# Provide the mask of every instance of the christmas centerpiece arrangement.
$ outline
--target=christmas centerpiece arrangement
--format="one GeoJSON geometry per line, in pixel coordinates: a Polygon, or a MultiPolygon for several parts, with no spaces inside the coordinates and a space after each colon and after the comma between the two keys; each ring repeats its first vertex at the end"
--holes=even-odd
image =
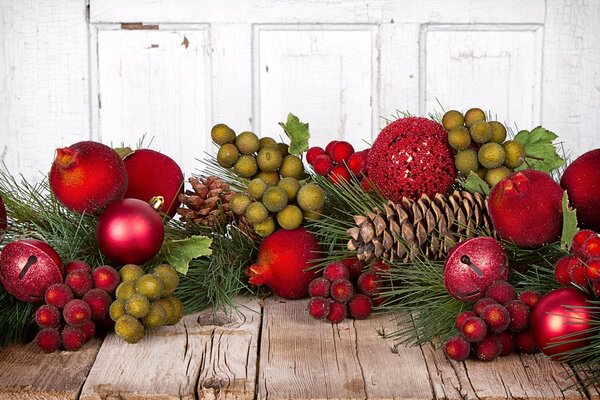
{"type": "Polygon", "coordinates": [[[369,148],[358,150],[346,141],[333,140],[323,148],[310,145],[309,126],[291,113],[281,127],[287,139],[283,142],[248,131],[237,133],[225,124],[216,124],[210,133],[216,152],[205,155],[200,172],[186,179],[175,160],[149,148],[113,148],[89,140],[58,149],[44,179],[34,184],[0,168],[0,344],[35,340],[41,352],[76,351],[94,336],[113,329],[126,346],[141,341],[146,331],[178,323],[183,315],[206,309],[229,310],[238,294],[257,296],[275,295],[290,300],[308,298],[306,312],[318,323],[338,323],[347,318],[364,319],[375,313],[392,313],[401,320],[396,331],[384,334],[399,344],[433,343],[443,348],[448,359],[490,361],[509,354],[542,352],[554,360],[571,363],[576,371],[585,370],[590,383],[600,377],[597,367],[600,357],[600,148],[568,161],[555,134],[540,126],[514,133],[477,107],[463,112],[453,110],[426,118],[403,114],[388,122],[369,148]]]}

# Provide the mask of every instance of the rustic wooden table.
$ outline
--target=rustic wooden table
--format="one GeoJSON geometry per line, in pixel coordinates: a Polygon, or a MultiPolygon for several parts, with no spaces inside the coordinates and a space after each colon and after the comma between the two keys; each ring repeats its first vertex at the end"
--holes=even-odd
{"type": "Polygon", "coordinates": [[[512,355],[491,363],[471,361],[450,363],[440,351],[429,346],[393,349],[392,343],[381,338],[377,331],[394,329],[395,322],[388,316],[381,316],[362,321],[347,320],[336,326],[311,320],[304,312],[306,301],[285,301],[272,297],[262,302],[256,299],[240,298],[241,312],[228,318],[224,314],[216,325],[209,312],[187,316],[178,325],[152,331],[139,344],[127,345],[112,333],[103,341],[95,339],[78,352],[58,352],[48,355],[42,354],[31,344],[11,347],[0,351],[0,399],[248,399],[508,399],[600,399],[600,392],[596,389],[583,390],[576,387],[576,380],[568,378],[568,366],[550,361],[542,355],[512,355]]]}

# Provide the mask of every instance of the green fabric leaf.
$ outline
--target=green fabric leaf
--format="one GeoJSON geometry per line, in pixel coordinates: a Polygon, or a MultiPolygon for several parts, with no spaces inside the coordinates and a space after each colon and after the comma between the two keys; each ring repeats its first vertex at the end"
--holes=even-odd
{"type": "Polygon", "coordinates": [[[534,169],[550,173],[554,170],[565,165],[565,161],[560,157],[553,142],[558,136],[552,132],[540,126],[538,126],[530,132],[526,131],[521,131],[515,136],[515,140],[523,144],[525,148],[526,158],[526,162],[515,170],[534,169]]]}
{"type": "Polygon", "coordinates": [[[472,193],[478,193],[482,194],[486,196],[490,194],[491,189],[487,183],[478,176],[475,172],[471,171],[468,176],[466,180],[461,185],[468,191],[472,193]]]}
{"type": "Polygon", "coordinates": [[[180,240],[174,240],[165,244],[164,254],[168,263],[176,269],[181,274],[186,275],[189,267],[189,263],[194,259],[203,256],[210,256],[212,253],[211,247],[212,239],[205,236],[195,236],[180,240]]]}
{"type": "Polygon", "coordinates": [[[577,223],[576,210],[570,207],[568,197],[567,191],[564,191],[562,202],[563,222],[561,241],[561,246],[566,249],[570,250],[572,243],[573,238],[578,231],[577,223]]]}
{"type": "Polygon", "coordinates": [[[279,124],[283,129],[290,140],[289,153],[295,155],[300,155],[308,149],[310,135],[309,130],[309,124],[301,122],[298,117],[289,112],[286,124],[280,122],[279,124]]]}

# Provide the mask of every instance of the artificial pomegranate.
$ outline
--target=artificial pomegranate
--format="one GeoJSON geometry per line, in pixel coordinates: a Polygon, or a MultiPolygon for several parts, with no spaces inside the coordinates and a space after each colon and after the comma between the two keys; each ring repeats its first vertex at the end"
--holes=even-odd
{"type": "Polygon", "coordinates": [[[81,213],[88,213],[97,212],[113,202],[122,198],[127,188],[127,174],[122,160],[114,150],[103,144],[91,141],[85,141],[74,144],[69,147],[57,149],[56,156],[50,172],[50,185],[53,193],[62,204],[73,211],[81,213]]]}
{"type": "Polygon", "coordinates": [[[313,260],[319,257],[320,248],[316,237],[305,228],[301,227],[293,230],[280,229],[265,239],[259,249],[257,263],[246,269],[246,274],[250,277],[249,282],[255,285],[266,285],[278,296],[288,299],[300,299],[308,296],[308,288],[310,283],[317,275],[315,271],[306,269],[314,265],[313,260]]]}
{"type": "Polygon", "coordinates": [[[567,167],[561,179],[560,184],[567,192],[572,206],[577,210],[577,218],[581,227],[591,229],[595,231],[600,231],[600,149],[595,149],[580,156],[567,167]]]}
{"type": "Polygon", "coordinates": [[[62,262],[57,252],[49,245],[41,240],[25,239],[8,243],[0,254],[0,281],[6,290],[19,300],[26,302],[34,302],[43,301],[46,289],[53,284],[62,283],[63,279],[62,262]]]}
{"type": "Polygon", "coordinates": [[[561,353],[579,348],[589,343],[589,339],[592,334],[589,330],[594,326],[592,322],[591,297],[576,288],[560,288],[554,290],[543,297],[534,308],[531,315],[531,328],[536,344],[542,352],[556,360],[561,360],[561,353]],[[556,346],[561,342],[565,343],[556,346]]]}
{"type": "Polygon", "coordinates": [[[133,198],[148,202],[154,197],[161,196],[164,198],[164,204],[159,210],[171,217],[175,215],[180,203],[177,196],[183,191],[183,174],[176,162],[169,157],[156,151],[148,149],[141,149],[128,154],[124,159],[124,163],[128,179],[128,185],[125,193],[124,198],[133,198]]]}
{"type": "Polygon", "coordinates": [[[446,260],[444,270],[444,284],[450,295],[462,301],[475,301],[484,297],[487,289],[494,281],[507,279],[509,272],[507,258],[500,243],[491,237],[477,237],[460,243],[451,250],[446,260]]]}
{"type": "Polygon", "coordinates": [[[494,227],[502,239],[513,242],[520,247],[527,248],[534,248],[551,243],[559,239],[562,231],[562,198],[563,192],[560,186],[546,173],[534,170],[525,170],[511,174],[495,185],[490,194],[488,201],[488,209],[494,227]]]}
{"type": "Polygon", "coordinates": [[[0,241],[1,243],[4,236],[4,232],[6,231],[7,227],[7,214],[5,206],[2,198],[0,195],[0,241]]]}

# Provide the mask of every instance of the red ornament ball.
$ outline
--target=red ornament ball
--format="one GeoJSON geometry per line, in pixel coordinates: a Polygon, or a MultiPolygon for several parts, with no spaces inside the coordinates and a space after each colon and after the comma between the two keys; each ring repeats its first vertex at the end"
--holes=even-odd
{"type": "Polygon", "coordinates": [[[67,148],[57,149],[56,156],[50,172],[49,182],[52,190],[57,199],[66,207],[73,211],[81,213],[88,212],[94,212],[105,207],[114,201],[122,198],[127,188],[127,175],[123,161],[114,150],[103,144],[90,141],[85,141],[74,144],[67,148]]]}
{"type": "Polygon", "coordinates": [[[62,282],[63,278],[62,263],[59,255],[49,244],[38,240],[26,239],[9,243],[0,254],[0,281],[6,290],[19,300],[26,302],[36,302],[43,301],[46,290],[51,285],[62,282]]]}
{"type": "Polygon", "coordinates": [[[532,311],[531,316],[531,330],[537,346],[542,352],[555,360],[561,361],[560,353],[576,349],[588,344],[591,333],[587,332],[592,326],[592,312],[590,308],[592,298],[580,290],[573,288],[560,288],[554,290],[543,297],[532,311]],[[569,342],[557,346],[561,342],[569,342]],[[566,339],[564,335],[570,335],[566,339]]]}
{"type": "Polygon", "coordinates": [[[103,212],[99,219],[96,233],[98,245],[103,254],[115,263],[122,264],[133,264],[140,265],[151,259],[158,253],[164,239],[164,226],[158,213],[149,205],[143,201],[136,199],[125,199],[113,203],[103,212]]]}
{"type": "Polygon", "coordinates": [[[368,166],[369,176],[372,181],[390,200],[399,201],[404,197],[417,199],[423,194],[431,196],[437,193],[445,194],[449,191],[455,180],[457,173],[454,163],[453,152],[447,141],[447,134],[442,125],[429,119],[417,117],[409,117],[394,121],[382,130],[373,144],[368,156],[368,166]]]}
{"type": "Polygon", "coordinates": [[[0,242],[1,242],[4,236],[4,232],[6,231],[7,227],[7,214],[5,206],[2,198],[0,195],[0,242]]]}
{"type": "Polygon", "coordinates": [[[133,152],[125,157],[124,162],[128,178],[128,185],[124,197],[127,198],[133,198],[148,202],[154,197],[161,196],[164,198],[164,204],[159,210],[171,217],[175,215],[180,203],[178,199],[178,195],[183,192],[183,174],[177,163],[169,157],[156,151],[148,149],[141,149],[133,152]]]}
{"type": "Polygon", "coordinates": [[[582,227],[591,229],[595,231],[600,231],[600,149],[594,149],[580,156],[567,167],[561,179],[560,184],[567,192],[571,203],[577,211],[577,217],[578,221],[582,227]]]}

